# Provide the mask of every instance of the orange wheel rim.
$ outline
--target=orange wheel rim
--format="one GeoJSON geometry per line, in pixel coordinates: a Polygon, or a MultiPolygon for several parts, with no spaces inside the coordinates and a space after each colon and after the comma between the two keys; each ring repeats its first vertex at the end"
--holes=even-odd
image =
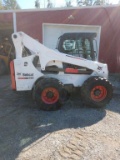
{"type": "Polygon", "coordinates": [[[91,97],[94,101],[98,102],[104,100],[105,99],[107,95],[107,91],[105,87],[103,86],[96,86],[92,89],[91,93],[91,97]]]}
{"type": "Polygon", "coordinates": [[[47,104],[53,104],[57,102],[59,98],[59,93],[57,89],[52,87],[49,87],[45,89],[42,91],[41,97],[43,102],[47,104]]]}

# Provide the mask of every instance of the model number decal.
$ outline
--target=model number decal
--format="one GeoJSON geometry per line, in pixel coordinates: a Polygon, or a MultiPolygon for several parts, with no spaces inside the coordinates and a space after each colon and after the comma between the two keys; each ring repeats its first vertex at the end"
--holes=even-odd
{"type": "Polygon", "coordinates": [[[21,76],[21,73],[17,73],[18,76],[21,76]]]}
{"type": "Polygon", "coordinates": [[[34,79],[34,77],[18,77],[18,79],[24,80],[25,79],[34,79]]]}

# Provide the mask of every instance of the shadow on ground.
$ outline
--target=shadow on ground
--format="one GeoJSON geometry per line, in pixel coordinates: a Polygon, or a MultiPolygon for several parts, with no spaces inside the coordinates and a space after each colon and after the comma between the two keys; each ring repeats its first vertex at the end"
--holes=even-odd
{"type": "Polygon", "coordinates": [[[111,74],[109,77],[109,79],[113,86],[113,97],[110,103],[107,107],[108,108],[105,108],[109,110],[120,114],[120,74],[111,74]]]}
{"type": "Polygon", "coordinates": [[[47,112],[39,110],[36,108],[34,103],[29,96],[23,95],[18,95],[11,91],[10,86],[10,80],[8,76],[6,76],[1,78],[0,81],[0,134],[0,154],[1,160],[7,159],[8,160],[12,160],[16,158],[22,150],[40,138],[46,135],[46,134],[65,129],[76,128],[81,128],[85,127],[90,126],[100,121],[104,118],[106,114],[106,110],[99,110],[87,108],[83,107],[81,101],[77,99],[70,100],[65,104],[63,106],[60,110],[52,112],[47,112]]]}

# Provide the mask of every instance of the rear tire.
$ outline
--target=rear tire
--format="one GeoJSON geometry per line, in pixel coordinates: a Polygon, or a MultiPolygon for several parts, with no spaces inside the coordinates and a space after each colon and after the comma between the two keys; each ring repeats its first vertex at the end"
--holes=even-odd
{"type": "Polygon", "coordinates": [[[81,95],[83,103],[87,105],[87,106],[99,108],[104,107],[109,103],[113,95],[113,88],[111,84],[107,79],[99,77],[91,77],[86,80],[81,88],[81,95]]]}
{"type": "Polygon", "coordinates": [[[34,99],[38,107],[43,110],[48,111],[52,111],[57,110],[61,107],[62,103],[62,95],[63,85],[59,80],[52,78],[43,78],[39,80],[35,86],[33,90],[34,99]]]}

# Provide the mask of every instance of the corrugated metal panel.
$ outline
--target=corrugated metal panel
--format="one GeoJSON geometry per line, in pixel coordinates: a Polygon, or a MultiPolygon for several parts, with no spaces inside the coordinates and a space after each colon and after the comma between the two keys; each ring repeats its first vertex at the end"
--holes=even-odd
{"type": "Polygon", "coordinates": [[[2,41],[4,37],[9,37],[10,39],[10,37],[13,32],[13,18],[12,13],[1,13],[0,16],[0,43],[2,41]]]}
{"type": "Polygon", "coordinates": [[[59,10],[37,11],[39,12],[17,12],[17,27],[20,32],[21,30],[25,32],[31,36],[42,41],[42,23],[52,23],[70,24],[91,25],[100,25],[102,28],[101,32],[100,49],[100,53],[99,60],[104,62],[108,64],[110,72],[120,72],[120,51],[119,38],[120,33],[119,28],[120,20],[120,16],[119,11],[120,13],[120,7],[119,6],[115,7],[110,7],[104,8],[106,7],[86,8],[82,8],[84,9],[79,8],[75,9],[59,10]],[[68,18],[71,14],[73,18],[68,18]]]}
{"type": "Polygon", "coordinates": [[[1,13],[0,16],[0,30],[3,30],[7,29],[12,28],[13,24],[13,20],[12,13],[7,14],[9,13],[1,13]]]}

